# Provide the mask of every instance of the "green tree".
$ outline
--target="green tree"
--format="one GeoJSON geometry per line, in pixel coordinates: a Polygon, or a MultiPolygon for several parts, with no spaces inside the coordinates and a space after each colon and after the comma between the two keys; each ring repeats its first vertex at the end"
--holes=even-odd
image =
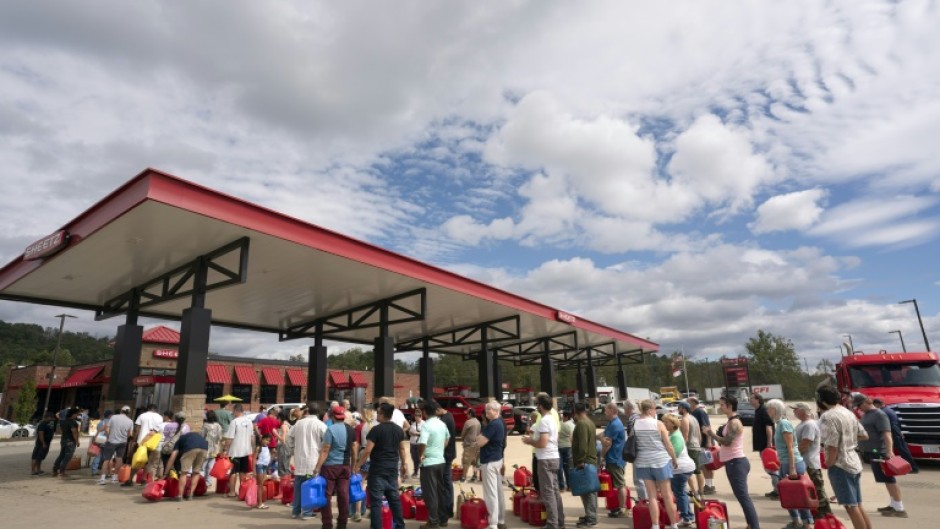
{"type": "Polygon", "coordinates": [[[820,360],[816,367],[816,374],[826,374],[834,372],[834,367],[833,363],[829,360],[824,358],[824,359],[820,360]]]}
{"type": "Polygon", "coordinates": [[[297,353],[299,354],[290,355],[288,359],[289,361],[294,362],[307,362],[308,360],[308,356],[302,353],[297,353]]]}
{"type": "Polygon", "coordinates": [[[793,343],[788,339],[762,330],[758,330],[757,336],[749,339],[745,346],[749,356],[749,366],[753,383],[756,375],[761,383],[767,383],[767,379],[783,375],[801,372],[799,358],[796,353],[793,343]]]}
{"type": "Polygon", "coordinates": [[[27,380],[22,386],[14,405],[14,421],[22,425],[27,424],[35,412],[37,407],[36,383],[32,380],[27,380]]]}

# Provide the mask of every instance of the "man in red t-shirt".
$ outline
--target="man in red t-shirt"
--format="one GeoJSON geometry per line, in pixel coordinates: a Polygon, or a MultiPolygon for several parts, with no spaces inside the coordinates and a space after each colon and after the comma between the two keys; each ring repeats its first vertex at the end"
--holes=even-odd
{"type": "Polygon", "coordinates": [[[268,412],[267,416],[259,420],[256,424],[257,433],[261,436],[270,435],[270,443],[268,447],[272,454],[272,460],[276,460],[275,452],[277,447],[277,437],[273,432],[279,428],[281,424],[277,417],[279,410],[277,407],[272,407],[268,412]]]}

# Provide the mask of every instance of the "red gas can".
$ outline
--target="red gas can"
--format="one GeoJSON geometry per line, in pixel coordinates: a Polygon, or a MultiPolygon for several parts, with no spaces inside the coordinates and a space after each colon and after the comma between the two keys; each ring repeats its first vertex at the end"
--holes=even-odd
{"type": "Polygon", "coordinates": [[[460,508],[460,523],[462,529],[487,529],[489,514],[484,501],[476,497],[472,497],[463,502],[460,508]]]}
{"type": "Polygon", "coordinates": [[[530,490],[523,498],[520,503],[520,511],[519,515],[522,522],[528,523],[529,519],[529,506],[530,502],[534,499],[538,499],[538,493],[530,490]]]}
{"type": "MultiPolygon", "coordinates": [[[[612,489],[606,496],[606,507],[608,511],[615,511],[621,508],[619,493],[616,489],[612,489]]],[[[632,501],[630,489],[625,486],[626,504],[625,508],[628,510],[632,508],[632,501]]]]}
{"type": "Polygon", "coordinates": [[[610,473],[606,469],[598,471],[598,477],[600,484],[600,488],[599,497],[607,497],[613,489],[612,481],[612,477],[610,473]]]}
{"type": "Polygon", "coordinates": [[[227,494],[229,490],[229,480],[226,476],[226,478],[216,478],[216,494],[227,494]]]}
{"type": "Polygon", "coordinates": [[[541,527],[547,525],[547,511],[544,503],[536,496],[530,498],[528,505],[528,522],[530,526],[537,527],[541,527]]]}
{"type": "Polygon", "coordinates": [[[276,498],[279,494],[279,481],[274,479],[267,479],[264,483],[264,495],[265,499],[272,499],[276,498]]]}
{"type": "Polygon", "coordinates": [[[761,451],[761,459],[765,471],[772,473],[777,473],[780,469],[780,461],[775,448],[767,447],[761,451]]]}
{"type": "Polygon", "coordinates": [[[810,478],[807,474],[801,474],[798,479],[785,478],[780,480],[778,484],[778,490],[781,506],[787,509],[817,509],[819,505],[819,501],[816,489],[810,478]]]}
{"type": "Polygon", "coordinates": [[[292,476],[286,475],[280,479],[279,491],[281,495],[281,502],[285,505],[292,504],[294,495],[294,481],[292,476]]]}
{"type": "Polygon", "coordinates": [[[458,481],[463,478],[464,469],[459,466],[453,466],[451,469],[451,477],[452,481],[458,481]]]}
{"type": "Polygon", "coordinates": [[[527,493],[526,489],[522,488],[514,490],[513,499],[513,514],[520,517],[521,511],[522,500],[526,497],[527,493]]]}
{"type": "Polygon", "coordinates": [[[387,502],[383,501],[381,512],[382,525],[383,529],[392,529],[393,519],[391,511],[389,506],[387,502]]]}
{"type": "Polygon", "coordinates": [[[841,523],[841,521],[832,514],[828,514],[823,517],[815,519],[814,529],[846,529],[845,525],[841,523]]]}
{"type": "Polygon", "coordinates": [[[532,473],[525,466],[517,467],[513,475],[514,486],[519,487],[532,487],[532,473]]]}
{"type": "Polygon", "coordinates": [[[420,498],[416,498],[415,503],[415,521],[428,521],[428,513],[425,501],[420,498]]]}
{"type": "Polygon", "coordinates": [[[403,518],[408,519],[414,519],[416,514],[416,503],[413,489],[409,489],[404,491],[400,496],[401,506],[402,506],[403,518]]]}
{"type": "MultiPolygon", "coordinates": [[[[634,525],[634,529],[651,529],[652,523],[648,500],[640,500],[633,506],[632,513],[633,521],[634,525]]],[[[660,527],[669,527],[668,519],[662,499],[657,500],[659,511],[659,523],[660,527]]]]}
{"type": "Polygon", "coordinates": [[[175,498],[179,496],[179,480],[176,478],[167,478],[163,491],[164,497],[175,498]]]}
{"type": "Polygon", "coordinates": [[[711,461],[704,466],[712,471],[716,471],[723,467],[723,464],[720,459],[719,454],[719,447],[715,446],[704,448],[703,455],[705,451],[710,453],[711,461]]]}
{"type": "Polygon", "coordinates": [[[716,526],[724,529],[728,529],[728,521],[727,504],[715,500],[705,500],[701,509],[695,508],[696,529],[710,529],[710,524],[713,526],[712,529],[716,526]]]}
{"type": "Polygon", "coordinates": [[[893,476],[901,476],[909,474],[912,470],[912,465],[907,461],[898,455],[894,455],[881,463],[882,470],[885,475],[890,477],[893,476]]]}
{"type": "Polygon", "coordinates": [[[238,501],[244,501],[246,497],[249,487],[253,481],[252,477],[248,477],[242,480],[239,486],[238,495],[238,501]]]}

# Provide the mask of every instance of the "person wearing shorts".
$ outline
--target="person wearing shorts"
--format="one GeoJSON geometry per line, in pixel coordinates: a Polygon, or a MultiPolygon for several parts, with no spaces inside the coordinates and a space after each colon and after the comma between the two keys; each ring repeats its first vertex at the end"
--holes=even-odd
{"type": "Polygon", "coordinates": [[[863,466],[857,453],[858,441],[868,439],[867,434],[853,413],[841,405],[841,395],[835,387],[825,385],[817,388],[816,403],[822,413],[819,419],[821,445],[825,450],[825,457],[828,464],[828,477],[838,501],[846,510],[855,529],[866,529],[872,527],[871,521],[862,504],[860,481],[863,466]]]}
{"type": "Polygon", "coordinates": [[[242,482],[252,470],[251,466],[250,457],[253,451],[254,437],[254,426],[251,421],[243,412],[243,407],[241,403],[236,403],[233,408],[234,417],[224,435],[224,449],[221,455],[228,455],[233,465],[231,476],[236,478],[230,482],[230,491],[229,496],[234,496],[233,491],[238,491],[240,482],[242,482]]]}
{"type": "Polygon", "coordinates": [[[901,491],[896,479],[892,476],[885,475],[880,461],[894,454],[892,429],[889,418],[884,411],[874,406],[872,399],[862,394],[854,394],[853,399],[853,405],[862,413],[861,424],[869,438],[859,444],[860,451],[868,456],[875,481],[885,485],[890,498],[889,505],[878,509],[882,516],[907,518],[908,514],[904,507],[901,497],[901,491]]]}
{"type": "Polygon", "coordinates": [[[178,501],[182,499],[189,500],[192,496],[192,492],[201,474],[204,463],[208,453],[208,442],[201,432],[190,432],[180,436],[174,445],[164,472],[168,476],[178,458],[180,462],[179,495],[174,500],[178,501]]]}
{"type": "Polygon", "coordinates": [[[260,438],[260,442],[255,454],[255,473],[258,493],[257,509],[267,509],[268,507],[264,502],[264,483],[268,478],[270,474],[276,467],[276,462],[272,460],[272,455],[270,449],[270,445],[272,438],[270,434],[263,434],[260,438]]]}

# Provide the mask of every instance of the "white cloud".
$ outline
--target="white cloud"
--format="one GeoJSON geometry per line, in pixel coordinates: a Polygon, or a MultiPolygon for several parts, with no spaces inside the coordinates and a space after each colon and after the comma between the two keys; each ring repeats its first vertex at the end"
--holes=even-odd
{"type": "Polygon", "coordinates": [[[757,208],[755,221],[748,226],[756,234],[768,233],[777,231],[798,230],[805,230],[817,222],[822,214],[823,209],[818,203],[829,195],[824,189],[811,189],[771,197],[757,208]]]}
{"type": "Polygon", "coordinates": [[[876,246],[908,245],[923,241],[936,235],[940,230],[940,220],[936,216],[922,219],[911,218],[936,205],[940,199],[931,197],[896,196],[898,197],[868,198],[844,203],[827,211],[817,225],[809,230],[809,234],[830,238],[842,244],[855,247],[876,246]]]}

